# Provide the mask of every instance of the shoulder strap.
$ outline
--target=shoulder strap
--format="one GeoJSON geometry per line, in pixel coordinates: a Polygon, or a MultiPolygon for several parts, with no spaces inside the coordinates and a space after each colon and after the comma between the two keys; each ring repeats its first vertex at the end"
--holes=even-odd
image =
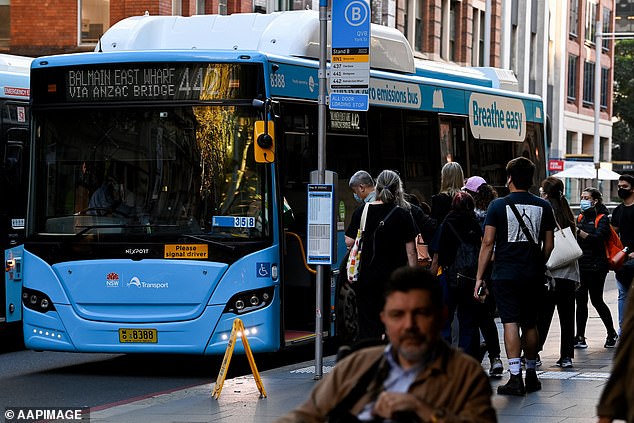
{"type": "Polygon", "coordinates": [[[395,205],[395,207],[391,209],[389,213],[379,222],[379,226],[383,226],[385,223],[389,218],[399,207],[398,205],[395,205]]]}
{"type": "Polygon", "coordinates": [[[361,218],[360,227],[361,232],[365,231],[365,228],[368,210],[370,204],[369,203],[365,203],[361,218]]]}
{"type": "Polygon", "coordinates": [[[444,222],[446,223],[457,238],[461,245],[465,243],[453,226],[450,222],[446,221],[444,222]]]}
{"type": "Polygon", "coordinates": [[[599,223],[599,222],[604,215],[605,214],[597,214],[595,221],[595,228],[597,228],[599,223]]]}
{"type": "Polygon", "coordinates": [[[531,243],[536,244],[532,236],[525,223],[521,217],[514,203],[510,202],[510,201],[507,196],[506,198],[505,196],[505,201],[509,206],[513,212],[524,234],[531,243]]]}

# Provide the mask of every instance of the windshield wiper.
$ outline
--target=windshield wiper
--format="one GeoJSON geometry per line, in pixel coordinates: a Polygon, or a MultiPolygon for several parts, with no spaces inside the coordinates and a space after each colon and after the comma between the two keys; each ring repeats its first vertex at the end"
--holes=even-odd
{"type": "Polygon", "coordinates": [[[122,229],[139,228],[143,229],[162,228],[177,228],[177,225],[167,225],[163,224],[147,225],[137,224],[139,225],[123,224],[100,224],[96,225],[90,225],[83,227],[83,229],[75,234],[73,235],[76,237],[83,235],[90,231],[94,229],[107,229],[118,228],[122,229]]]}
{"type": "Polygon", "coordinates": [[[201,235],[182,234],[182,236],[203,242],[211,244],[215,246],[222,247],[227,249],[230,251],[234,251],[237,247],[220,242],[212,240],[207,238],[203,235],[201,235]]]}

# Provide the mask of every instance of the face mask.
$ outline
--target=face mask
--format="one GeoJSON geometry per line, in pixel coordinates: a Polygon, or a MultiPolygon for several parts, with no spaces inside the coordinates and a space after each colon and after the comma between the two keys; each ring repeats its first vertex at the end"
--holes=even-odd
{"type": "Polygon", "coordinates": [[[353,196],[355,200],[359,203],[361,203],[364,201],[356,194],[358,193],[353,193],[353,196]]]}
{"type": "Polygon", "coordinates": [[[585,200],[580,200],[580,209],[583,211],[585,211],[593,207],[592,202],[593,201],[584,199],[585,200]]]}
{"type": "Polygon", "coordinates": [[[631,189],[619,188],[617,194],[619,198],[624,199],[628,198],[631,194],[631,189]]]}

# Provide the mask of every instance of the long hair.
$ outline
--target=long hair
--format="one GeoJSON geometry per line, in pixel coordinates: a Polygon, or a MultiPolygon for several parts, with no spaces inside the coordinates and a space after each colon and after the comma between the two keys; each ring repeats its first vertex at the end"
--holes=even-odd
{"type": "Polygon", "coordinates": [[[410,209],[410,204],[404,199],[404,192],[401,180],[399,176],[396,172],[389,170],[383,170],[376,179],[376,190],[377,194],[376,198],[384,203],[393,203],[408,210],[410,209]]]}
{"type": "Polygon", "coordinates": [[[494,187],[488,184],[482,184],[475,193],[472,194],[474,198],[476,209],[481,210],[487,211],[489,205],[492,201],[498,197],[498,194],[494,187]]]}
{"type": "Polygon", "coordinates": [[[543,180],[541,184],[542,189],[553,209],[556,220],[562,228],[571,227],[574,233],[576,224],[574,215],[564,194],[564,184],[560,179],[550,176],[543,180]]]}
{"type": "Polygon", "coordinates": [[[456,193],[461,191],[461,189],[464,184],[464,175],[463,170],[459,163],[455,162],[448,162],[442,167],[441,174],[441,183],[440,192],[445,192],[453,197],[456,193]]]}

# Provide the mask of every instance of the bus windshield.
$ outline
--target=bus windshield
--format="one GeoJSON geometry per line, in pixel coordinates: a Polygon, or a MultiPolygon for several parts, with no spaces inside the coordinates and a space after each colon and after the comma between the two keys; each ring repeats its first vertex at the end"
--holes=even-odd
{"type": "Polygon", "coordinates": [[[251,107],[226,105],[202,106],[178,106],[64,109],[50,109],[42,111],[35,116],[37,155],[35,162],[35,185],[33,227],[28,231],[40,235],[100,235],[109,236],[141,234],[145,237],[149,235],[191,235],[205,238],[260,239],[270,234],[266,195],[268,183],[264,167],[255,165],[252,142],[253,125],[257,112],[251,107]]]}

